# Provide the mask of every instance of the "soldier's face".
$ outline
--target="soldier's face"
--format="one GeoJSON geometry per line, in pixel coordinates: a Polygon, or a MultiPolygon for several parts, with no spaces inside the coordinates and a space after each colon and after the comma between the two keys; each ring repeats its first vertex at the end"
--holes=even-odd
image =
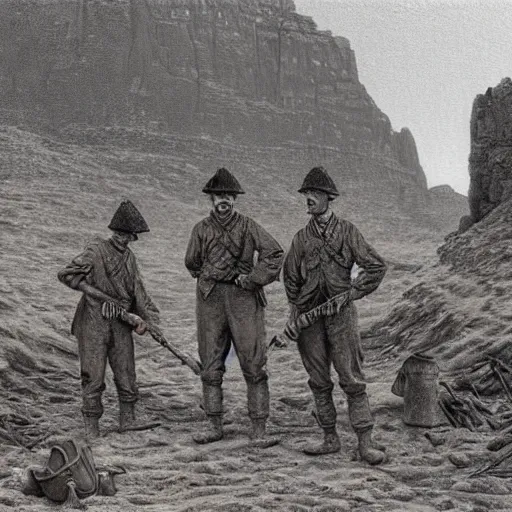
{"type": "Polygon", "coordinates": [[[129,243],[138,240],[138,235],[134,233],[115,231],[113,235],[113,238],[121,245],[126,247],[129,243]]]}
{"type": "Polygon", "coordinates": [[[233,209],[236,198],[236,194],[222,193],[216,194],[211,194],[211,199],[213,207],[217,214],[221,216],[225,216],[230,214],[233,209]]]}
{"type": "Polygon", "coordinates": [[[308,190],[303,193],[303,195],[306,201],[307,213],[311,215],[321,215],[326,212],[329,206],[329,202],[328,195],[326,192],[315,190],[308,190]]]}

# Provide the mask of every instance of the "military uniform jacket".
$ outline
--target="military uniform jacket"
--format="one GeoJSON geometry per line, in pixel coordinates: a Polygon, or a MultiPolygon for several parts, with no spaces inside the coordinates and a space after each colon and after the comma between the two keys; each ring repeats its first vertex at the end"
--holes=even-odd
{"type": "Polygon", "coordinates": [[[307,311],[321,304],[332,297],[352,288],[357,291],[357,296],[361,297],[370,293],[378,287],[386,272],[386,266],[383,260],[367,242],[353,224],[332,214],[326,226],[322,228],[314,218],[296,234],[284,264],[284,283],[289,302],[296,307],[299,313],[307,311]],[[351,270],[355,262],[361,268],[356,279],[351,282],[351,270]]]}
{"type": "MultiPolygon", "coordinates": [[[[88,244],[84,251],[79,255],[67,266],[59,272],[58,277],[61,282],[74,289],[78,289],[80,282],[85,279],[87,283],[98,289],[122,304],[128,312],[133,312],[145,320],[157,323],[159,311],[146,292],[133,252],[128,248],[121,249],[110,240],[97,238],[88,244]]],[[[72,334],[80,336],[90,323],[107,322],[101,315],[101,301],[84,294],[79,302],[72,325],[72,334]]]]}
{"type": "Polygon", "coordinates": [[[282,265],[283,255],[283,250],[274,238],[253,220],[235,211],[224,223],[212,210],[210,216],[199,222],[193,229],[185,257],[185,264],[192,276],[198,278],[198,287],[203,297],[206,299],[217,282],[232,283],[239,274],[247,274],[250,281],[255,287],[262,287],[277,279],[282,265]],[[254,263],[254,256],[257,251],[258,255],[257,263],[254,263]]]}

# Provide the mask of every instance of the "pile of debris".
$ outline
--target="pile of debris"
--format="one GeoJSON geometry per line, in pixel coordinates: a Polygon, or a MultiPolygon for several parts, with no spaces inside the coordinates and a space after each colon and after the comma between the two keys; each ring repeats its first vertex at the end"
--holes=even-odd
{"type": "Polygon", "coordinates": [[[512,366],[506,362],[512,360],[512,354],[507,353],[510,351],[502,351],[499,356],[486,356],[483,360],[476,364],[466,372],[464,376],[458,378],[455,382],[456,389],[465,390],[472,390],[476,395],[489,396],[504,392],[508,398],[512,403],[512,387],[510,383],[512,382],[512,366]]]}
{"type": "MultiPolygon", "coordinates": [[[[488,475],[502,477],[512,477],[512,400],[512,367],[499,358],[491,355],[483,361],[466,377],[458,379],[452,385],[443,381],[438,381],[439,368],[434,358],[423,353],[415,353],[407,359],[398,373],[392,388],[393,393],[404,398],[404,422],[409,425],[425,427],[433,427],[448,423],[455,428],[465,428],[472,432],[494,432],[498,435],[486,445],[490,451],[497,452],[493,460],[473,472],[470,476],[488,475]],[[482,397],[479,391],[483,389],[488,396],[490,390],[494,390],[492,401],[482,397]],[[498,393],[502,396],[496,399],[498,393]]],[[[444,442],[443,435],[430,431],[425,434],[435,447],[444,442]]]]}

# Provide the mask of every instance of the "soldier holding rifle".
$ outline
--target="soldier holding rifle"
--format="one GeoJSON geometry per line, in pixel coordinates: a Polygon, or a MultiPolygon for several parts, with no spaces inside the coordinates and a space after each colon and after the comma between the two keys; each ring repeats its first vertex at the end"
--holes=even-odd
{"type": "Polygon", "coordinates": [[[159,322],[159,311],[146,292],[133,252],[128,247],[128,243],[138,240],[138,234],[149,231],[146,221],[134,205],[129,200],[121,202],[108,227],[114,232],[108,240],[97,238],[87,245],[86,249],[58,274],[59,280],[70,288],[81,291],[83,295],[78,305],[72,325],[72,332],[78,340],[83,401],[82,410],[87,437],[99,437],[99,418],[103,415],[102,394],[105,388],[105,371],[107,359],[112,369],[119,400],[119,430],[145,429],[145,425],[136,423],[134,407],[138,397],[132,330],[141,335],[145,333],[149,323],[154,324],[159,322]],[[104,312],[118,310],[130,313],[131,324],[104,312]]]}
{"type": "Polygon", "coordinates": [[[354,225],[336,216],[330,208],[330,202],[339,195],[334,183],[323,167],[316,167],[308,173],[299,191],[306,199],[307,211],[311,216],[309,223],[295,235],[284,263],[284,283],[292,311],[292,317],[285,332],[290,338],[298,337],[298,346],[304,366],[309,375],[309,384],[314,396],[317,421],[325,433],[323,443],[305,448],[304,453],[315,455],[338,452],[341,447],[336,428],[336,411],[332,396],[333,385],[330,375],[330,368],[332,363],[338,375],[340,385],[347,396],[349,420],[358,437],[358,449],[362,459],[371,464],[380,464],[385,454],[372,443],[373,418],[370,411],[362,368],[362,356],[356,308],[353,301],[361,298],[375,290],[383,279],[386,269],[384,261],[366,241],[354,225]],[[351,281],[351,269],[355,263],[360,267],[358,277],[351,281]]]}

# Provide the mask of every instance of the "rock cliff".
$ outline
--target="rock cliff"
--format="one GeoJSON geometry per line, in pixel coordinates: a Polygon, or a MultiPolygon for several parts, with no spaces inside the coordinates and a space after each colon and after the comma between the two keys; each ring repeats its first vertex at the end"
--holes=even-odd
{"type": "Polygon", "coordinates": [[[505,78],[494,88],[489,87],[485,94],[478,95],[473,104],[471,119],[471,151],[469,160],[470,178],[469,202],[472,222],[477,222],[500,204],[512,197],[512,82],[510,78],[505,78]]]}
{"type": "Polygon", "coordinates": [[[132,127],[154,132],[193,137],[197,140],[211,139],[244,146],[253,159],[261,154],[257,148],[266,147],[275,158],[278,169],[293,166],[300,174],[320,162],[330,169],[336,179],[349,189],[356,188],[366,194],[386,196],[386,201],[404,206],[412,212],[423,213],[431,208],[425,176],[419,161],[413,136],[408,129],[395,133],[387,116],[379,110],[359,80],[355,56],[348,40],[317,29],[313,19],[297,14],[292,0],[4,0],[0,6],[0,86],[4,92],[0,100],[0,114],[4,123],[56,132],[66,136],[82,127],[132,127]]]}
{"type": "MultiPolygon", "coordinates": [[[[448,185],[440,185],[429,188],[428,193],[429,205],[427,214],[432,218],[432,222],[436,223],[441,231],[447,226],[443,224],[443,219],[452,219],[453,223],[452,226],[455,231],[455,222],[462,212],[468,212],[468,198],[465,196],[456,192],[448,185]]],[[[469,215],[464,215],[459,224],[459,231],[465,231],[463,219],[469,218],[469,215]]]]}

